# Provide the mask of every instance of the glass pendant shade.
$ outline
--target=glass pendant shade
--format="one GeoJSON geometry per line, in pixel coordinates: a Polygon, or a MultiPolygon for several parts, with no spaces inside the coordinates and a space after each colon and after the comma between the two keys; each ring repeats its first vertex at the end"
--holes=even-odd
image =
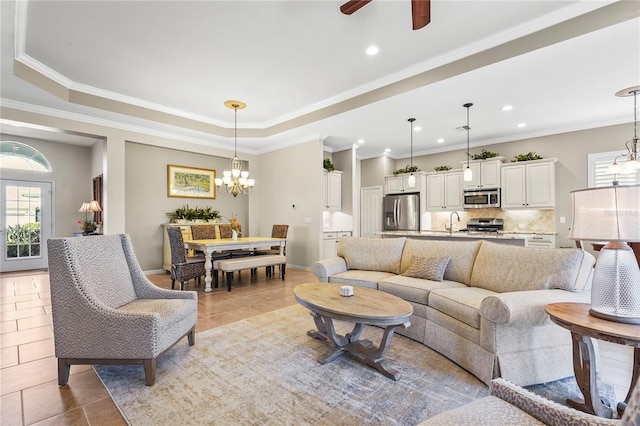
{"type": "Polygon", "coordinates": [[[464,181],[466,181],[468,182],[473,180],[473,175],[472,168],[471,170],[468,166],[464,171],[463,176],[464,181]]]}
{"type": "Polygon", "coordinates": [[[593,275],[591,295],[591,315],[612,321],[635,324],[640,324],[640,268],[634,253],[626,242],[640,242],[640,185],[630,185],[585,189],[572,192],[573,214],[573,222],[570,238],[576,240],[609,241],[599,252],[593,275]]]}
{"type": "Polygon", "coordinates": [[[415,187],[416,183],[416,179],[412,172],[407,181],[409,187],[415,187]]]}

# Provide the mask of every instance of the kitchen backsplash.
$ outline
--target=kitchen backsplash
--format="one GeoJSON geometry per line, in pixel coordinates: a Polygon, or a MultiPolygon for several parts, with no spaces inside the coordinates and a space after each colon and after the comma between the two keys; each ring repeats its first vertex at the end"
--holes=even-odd
{"type": "MultiPolygon", "coordinates": [[[[459,211],[460,221],[454,229],[464,229],[468,220],[474,218],[500,218],[504,220],[504,231],[509,232],[546,233],[556,233],[556,217],[555,210],[551,209],[539,210],[512,210],[490,209],[474,209],[470,210],[459,211]]],[[[451,212],[431,213],[431,229],[444,229],[449,226],[451,212]]]]}

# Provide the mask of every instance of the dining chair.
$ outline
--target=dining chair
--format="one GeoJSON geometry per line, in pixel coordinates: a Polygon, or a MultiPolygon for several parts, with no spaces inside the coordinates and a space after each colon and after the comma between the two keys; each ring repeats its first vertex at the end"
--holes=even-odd
{"type": "Polygon", "coordinates": [[[148,280],[138,262],[128,235],[123,234],[93,236],[89,238],[55,238],[47,241],[55,353],[58,363],[58,382],[60,386],[68,384],[71,365],[116,364],[143,364],[145,373],[145,383],[149,386],[154,384],[157,358],[186,335],[190,346],[195,344],[195,325],[197,318],[197,293],[192,291],[177,291],[160,288],[148,280]]]}
{"type": "Polygon", "coordinates": [[[180,227],[167,227],[167,231],[169,239],[171,252],[171,288],[174,288],[176,279],[180,282],[180,290],[186,288],[190,279],[195,279],[197,284],[200,285],[201,276],[205,275],[205,260],[204,256],[186,257],[184,240],[180,227]]]}
{"type": "MultiPolygon", "coordinates": [[[[274,224],[272,227],[271,238],[282,238],[287,239],[288,229],[289,225],[283,224],[274,224]]],[[[261,254],[276,254],[274,255],[280,254],[280,246],[272,246],[271,248],[263,250],[259,250],[261,254]]],[[[270,266],[271,273],[272,275],[275,269],[275,266],[270,266]]],[[[282,254],[286,256],[286,244],[284,248],[282,254]]]]}

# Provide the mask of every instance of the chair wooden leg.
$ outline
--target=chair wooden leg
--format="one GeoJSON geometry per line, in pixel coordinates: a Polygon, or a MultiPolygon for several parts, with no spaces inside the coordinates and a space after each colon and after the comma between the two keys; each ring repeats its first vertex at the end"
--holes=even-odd
{"type": "Polygon", "coordinates": [[[218,278],[218,270],[216,269],[217,270],[213,270],[214,287],[217,288],[218,288],[218,283],[219,285],[218,278]]]}
{"type": "Polygon", "coordinates": [[[68,382],[70,371],[70,365],[66,363],[66,359],[64,358],[58,358],[58,381],[60,386],[65,386],[68,382]]]}
{"type": "Polygon", "coordinates": [[[228,272],[226,277],[228,290],[229,292],[231,291],[231,287],[233,274],[232,272],[228,272]]]}
{"type": "Polygon", "coordinates": [[[171,280],[171,289],[174,289],[175,284],[175,280],[173,277],[171,280]]]}
{"type": "Polygon", "coordinates": [[[283,281],[285,278],[285,276],[286,264],[282,264],[280,267],[280,277],[283,281]]]}
{"type": "Polygon", "coordinates": [[[154,358],[152,359],[145,359],[144,361],[145,379],[145,385],[148,386],[152,386],[155,382],[156,359],[154,358]]]}

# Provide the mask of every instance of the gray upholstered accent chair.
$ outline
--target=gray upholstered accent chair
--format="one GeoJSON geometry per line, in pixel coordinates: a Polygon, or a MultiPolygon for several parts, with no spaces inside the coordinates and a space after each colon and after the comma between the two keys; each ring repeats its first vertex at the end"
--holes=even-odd
{"type": "Polygon", "coordinates": [[[423,422],[419,426],[471,425],[475,426],[512,425],[546,425],[555,426],[578,425],[592,425],[596,426],[611,425],[640,425],[640,381],[637,382],[621,419],[608,419],[585,413],[549,400],[526,390],[503,379],[499,378],[491,381],[491,396],[478,399],[464,406],[441,413],[423,422]]]}
{"type": "Polygon", "coordinates": [[[205,275],[205,260],[204,255],[189,257],[186,256],[185,245],[180,227],[168,227],[167,231],[169,239],[171,254],[171,288],[174,288],[176,279],[180,284],[180,289],[186,288],[190,279],[195,279],[198,285],[202,276],[205,275]]]}
{"type": "Polygon", "coordinates": [[[128,236],[123,234],[84,237],[48,239],[48,254],[55,350],[55,355],[58,359],[58,381],[61,386],[68,383],[71,364],[144,364],[146,386],[154,385],[156,361],[159,356],[186,335],[190,346],[195,343],[195,325],[197,318],[197,293],[170,290],[157,287],[147,279],[138,263],[128,236]]]}

